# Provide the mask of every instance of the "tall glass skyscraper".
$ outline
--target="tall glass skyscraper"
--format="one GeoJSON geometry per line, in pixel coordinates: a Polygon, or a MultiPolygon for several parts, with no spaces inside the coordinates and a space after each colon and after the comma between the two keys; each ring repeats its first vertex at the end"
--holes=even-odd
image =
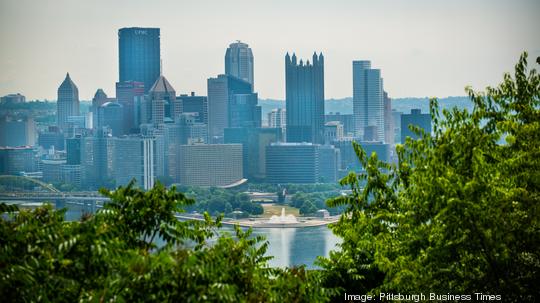
{"type": "Polygon", "coordinates": [[[123,28],[118,31],[119,45],[119,82],[130,81],[136,81],[144,83],[145,92],[148,92],[160,75],[160,28],[123,28]]]}
{"type": "Polygon", "coordinates": [[[324,58],[322,53],[318,56],[314,52],[311,64],[308,59],[305,65],[301,59],[298,64],[295,53],[291,58],[287,52],[285,59],[286,79],[286,134],[287,142],[299,142],[324,143],[324,58]]]}
{"type": "Polygon", "coordinates": [[[66,77],[58,89],[57,108],[57,124],[59,128],[65,131],[68,127],[68,117],[73,116],[79,116],[79,100],[78,89],[74,82],[70,78],[69,74],[67,72],[66,77]]]}
{"type": "Polygon", "coordinates": [[[384,120],[384,103],[383,82],[380,69],[371,69],[371,61],[353,61],[353,114],[355,125],[355,135],[364,139],[364,132],[367,127],[376,132],[376,141],[384,141],[384,133],[385,129],[384,120]]]}
{"type": "MultiPolygon", "coordinates": [[[[215,78],[209,78],[207,83],[208,95],[208,120],[210,141],[214,143],[219,143],[222,141],[224,133],[224,129],[228,127],[238,127],[241,125],[231,125],[231,111],[236,108],[236,103],[242,103],[243,98],[236,99],[235,95],[247,95],[252,94],[252,87],[250,83],[233,76],[225,75],[219,75],[215,78]]],[[[251,109],[257,110],[256,101],[254,105],[250,100],[251,109]]],[[[260,110],[259,112],[259,124],[260,122],[260,110]]],[[[246,99],[253,100],[251,98],[246,99]]]]}
{"type": "Polygon", "coordinates": [[[249,48],[248,44],[237,41],[237,42],[230,44],[226,52],[225,59],[225,74],[233,76],[248,82],[253,86],[254,82],[254,59],[251,48],[249,48]]]}

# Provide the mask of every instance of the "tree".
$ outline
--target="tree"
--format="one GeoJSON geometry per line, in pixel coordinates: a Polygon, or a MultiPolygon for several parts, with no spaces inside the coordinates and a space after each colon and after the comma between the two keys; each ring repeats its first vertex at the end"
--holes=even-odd
{"type": "Polygon", "coordinates": [[[133,182],[114,191],[101,190],[111,201],[95,214],[83,217],[80,222],[64,222],[64,211],[55,211],[49,205],[32,210],[20,210],[16,207],[0,203],[0,297],[7,302],[75,302],[79,301],[160,302],[197,302],[201,301],[222,302],[326,302],[333,290],[320,287],[320,276],[318,272],[308,272],[304,268],[276,269],[268,268],[266,252],[268,244],[260,237],[252,236],[251,230],[244,232],[239,227],[235,228],[234,237],[216,230],[220,225],[220,218],[213,222],[207,213],[204,221],[178,221],[175,215],[194,202],[172,188],[168,189],[158,183],[148,192],[134,186],[133,182]],[[155,245],[158,236],[162,245],[155,245]]]}
{"type": "Polygon", "coordinates": [[[419,293],[432,292],[442,294],[472,294],[477,292],[502,296],[504,302],[533,301],[540,293],[535,284],[540,278],[540,235],[539,231],[540,173],[540,78],[535,70],[527,73],[527,56],[525,53],[518,62],[514,76],[505,75],[503,83],[495,88],[488,87],[485,94],[466,88],[474,104],[473,112],[455,109],[439,111],[436,100],[431,100],[431,111],[434,127],[433,135],[423,133],[421,129],[413,128],[422,138],[418,140],[407,139],[405,145],[398,145],[399,165],[393,166],[378,161],[375,154],[368,157],[356,143],[353,147],[366,171],[358,175],[351,173],[339,182],[352,188],[352,195],[332,199],[328,201],[329,206],[343,205],[347,207],[345,214],[333,228],[334,232],[342,238],[341,251],[332,252],[330,258],[321,260],[321,265],[325,268],[323,280],[327,287],[337,286],[347,291],[419,293]]]}
{"type": "Polygon", "coordinates": [[[302,215],[306,215],[315,213],[317,211],[317,207],[314,205],[312,201],[308,200],[306,200],[301,207],[300,206],[299,213],[302,215]]]}

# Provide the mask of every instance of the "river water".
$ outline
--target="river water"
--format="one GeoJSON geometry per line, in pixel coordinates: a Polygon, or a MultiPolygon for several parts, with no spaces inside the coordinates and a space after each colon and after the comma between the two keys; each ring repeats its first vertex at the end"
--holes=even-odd
{"type": "MultiPolygon", "coordinates": [[[[267,252],[267,256],[274,257],[269,261],[269,265],[273,267],[288,267],[302,265],[306,265],[307,268],[317,268],[314,263],[318,256],[323,256],[328,257],[330,251],[337,248],[336,246],[340,241],[327,226],[318,226],[314,227],[282,228],[257,228],[253,229],[253,236],[259,235],[264,236],[269,243],[267,252]]],[[[81,209],[73,208],[69,208],[66,214],[66,220],[79,220],[82,213],[81,209]]],[[[233,234],[233,227],[223,227],[223,230],[233,234]]]]}

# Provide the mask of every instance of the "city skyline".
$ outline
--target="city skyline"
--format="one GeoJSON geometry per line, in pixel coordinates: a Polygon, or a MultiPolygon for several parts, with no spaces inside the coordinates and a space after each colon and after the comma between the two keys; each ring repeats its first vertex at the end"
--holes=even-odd
{"type": "Polygon", "coordinates": [[[157,27],[161,29],[161,54],[163,71],[179,93],[195,92],[199,95],[205,95],[207,79],[224,71],[223,52],[236,39],[249,44],[255,58],[254,76],[257,80],[257,90],[261,98],[285,99],[285,83],[282,59],[285,53],[294,50],[299,57],[308,57],[315,48],[326,56],[326,77],[325,90],[327,98],[352,97],[351,61],[370,60],[384,72],[385,86],[391,97],[437,96],[464,95],[464,86],[469,85],[479,89],[495,84],[505,70],[510,70],[519,54],[525,49],[534,58],[540,55],[540,40],[534,32],[540,22],[535,16],[540,4],[532,1],[490,1],[439,3],[418,0],[405,3],[375,3],[343,1],[341,6],[327,2],[265,2],[252,8],[244,1],[235,1],[230,4],[215,3],[210,7],[206,1],[191,4],[162,1],[159,15],[143,13],[154,9],[151,3],[118,1],[114,3],[104,2],[56,2],[0,1],[0,36],[7,46],[0,54],[0,96],[20,92],[29,99],[55,99],[55,88],[68,71],[80,88],[80,100],[90,100],[98,87],[112,93],[118,78],[118,29],[126,27],[157,27]],[[289,28],[286,21],[294,19],[295,27],[289,28]],[[12,27],[20,18],[26,21],[12,27]],[[169,18],[180,14],[182,18],[169,18]]]}

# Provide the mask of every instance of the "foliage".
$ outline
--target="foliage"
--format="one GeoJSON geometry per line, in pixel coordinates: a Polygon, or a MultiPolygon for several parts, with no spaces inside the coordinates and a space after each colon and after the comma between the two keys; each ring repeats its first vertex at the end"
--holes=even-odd
{"type": "Polygon", "coordinates": [[[185,192],[187,196],[196,200],[197,202],[186,207],[186,211],[208,212],[213,215],[218,215],[223,213],[228,216],[234,211],[242,211],[251,215],[260,215],[265,211],[260,204],[251,202],[248,195],[237,190],[216,188],[217,187],[207,188],[197,187],[179,186],[179,189],[183,192],[185,192]]]}
{"type": "Polygon", "coordinates": [[[343,187],[336,183],[326,183],[304,184],[281,184],[255,183],[250,183],[248,190],[251,191],[278,192],[276,191],[286,189],[288,194],[294,194],[298,192],[310,193],[321,192],[326,192],[337,191],[343,188],[343,187]]]}
{"type": "Polygon", "coordinates": [[[131,184],[113,191],[101,190],[111,200],[102,210],[91,216],[84,216],[80,222],[64,222],[64,211],[56,211],[47,206],[31,210],[18,210],[15,206],[0,204],[0,212],[4,213],[0,221],[0,296],[5,302],[50,301],[55,302],[98,301],[141,302],[198,302],[202,301],[229,302],[324,302],[333,294],[331,290],[319,287],[321,275],[317,272],[308,272],[304,268],[276,269],[268,268],[266,252],[268,244],[260,237],[253,237],[250,230],[244,232],[237,226],[234,237],[219,234],[216,229],[220,226],[220,218],[213,222],[207,213],[204,221],[178,221],[174,215],[195,202],[173,188],[168,189],[159,183],[152,189],[145,192],[131,184]],[[156,242],[164,244],[157,247],[156,242]]]}
{"type": "Polygon", "coordinates": [[[311,214],[315,212],[320,209],[327,209],[331,215],[337,215],[342,213],[345,207],[339,206],[328,207],[325,202],[327,200],[337,195],[341,195],[339,191],[322,192],[305,193],[300,191],[294,194],[291,198],[291,206],[301,209],[300,214],[311,214]]]}
{"type": "Polygon", "coordinates": [[[477,93],[468,88],[468,92],[475,105],[472,112],[456,109],[439,112],[436,99],[431,101],[431,112],[435,132],[430,135],[417,128],[411,128],[422,136],[419,140],[408,139],[404,146],[398,144],[399,165],[382,164],[374,153],[369,158],[356,143],[353,147],[366,170],[360,174],[351,173],[339,182],[352,188],[352,194],[328,200],[330,206],[343,205],[347,207],[345,214],[332,230],[343,239],[340,251],[332,252],[330,258],[319,260],[325,270],[323,280],[327,288],[336,286],[350,293],[358,292],[377,293],[382,292],[458,294],[480,293],[501,295],[504,302],[532,301],[540,295],[536,282],[540,280],[540,235],[539,231],[540,173],[540,78],[535,70],[527,73],[527,57],[524,53],[516,67],[515,76],[505,75],[503,84],[496,88],[487,88],[486,93],[477,93]],[[365,181],[364,188],[358,185],[365,181]]]}

